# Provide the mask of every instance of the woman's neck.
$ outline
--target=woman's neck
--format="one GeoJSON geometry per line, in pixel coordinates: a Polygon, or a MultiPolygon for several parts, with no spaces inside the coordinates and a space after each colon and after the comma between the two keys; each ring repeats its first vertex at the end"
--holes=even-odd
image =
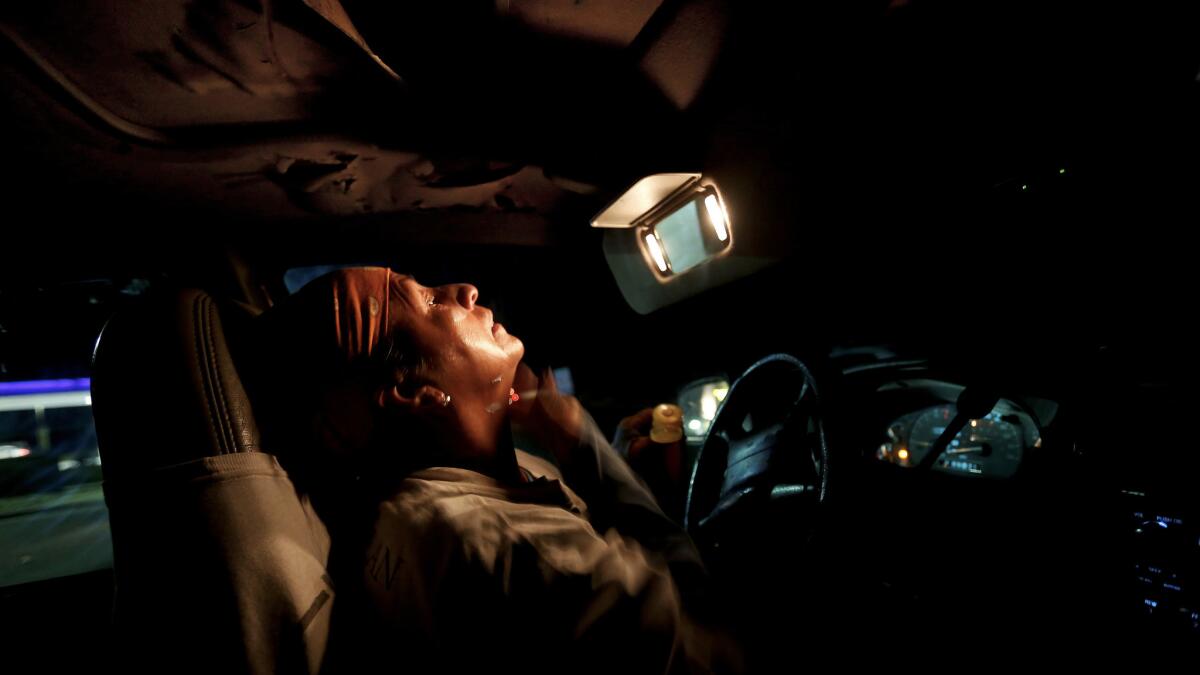
{"type": "Polygon", "coordinates": [[[455,460],[454,465],[458,468],[468,469],[506,483],[520,482],[520,472],[515,453],[511,445],[505,450],[499,450],[493,455],[481,457],[468,457],[455,460]]]}
{"type": "Polygon", "coordinates": [[[457,466],[477,471],[503,481],[520,480],[507,409],[497,410],[478,404],[460,408],[452,426],[442,438],[447,453],[457,466]]]}
{"type": "Polygon", "coordinates": [[[462,420],[454,432],[443,436],[443,449],[438,454],[442,464],[472,470],[504,482],[520,482],[520,475],[507,414],[477,418],[470,420],[462,420]]]}

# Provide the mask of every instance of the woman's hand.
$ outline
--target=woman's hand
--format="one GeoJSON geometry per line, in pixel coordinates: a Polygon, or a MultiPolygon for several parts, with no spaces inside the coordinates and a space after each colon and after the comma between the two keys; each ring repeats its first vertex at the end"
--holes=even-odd
{"type": "Polygon", "coordinates": [[[621,420],[619,424],[612,444],[615,450],[631,463],[637,460],[643,450],[650,446],[652,442],[649,436],[652,425],[653,415],[653,408],[647,408],[621,420]]]}
{"type": "Polygon", "coordinates": [[[623,455],[630,466],[650,488],[662,509],[673,518],[681,518],[687,478],[683,472],[684,444],[683,439],[670,443],[655,443],[651,437],[654,408],[646,408],[622,420],[619,424],[612,445],[617,452],[623,455]]]}
{"type": "Polygon", "coordinates": [[[579,444],[582,431],[584,412],[580,403],[572,396],[560,393],[551,369],[544,370],[540,378],[524,363],[519,363],[515,377],[513,388],[521,398],[510,407],[511,420],[541,446],[552,453],[561,466],[568,462],[570,453],[579,444]]]}

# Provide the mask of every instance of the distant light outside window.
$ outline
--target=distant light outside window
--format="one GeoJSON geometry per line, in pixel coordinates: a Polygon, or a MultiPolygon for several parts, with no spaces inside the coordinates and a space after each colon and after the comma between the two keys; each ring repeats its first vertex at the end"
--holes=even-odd
{"type": "Polygon", "coordinates": [[[729,382],[723,378],[713,378],[693,383],[681,391],[679,403],[684,412],[684,424],[688,441],[699,441],[706,435],[717,413],[729,390],[729,382]]]}
{"type": "Polygon", "coordinates": [[[567,395],[575,395],[575,384],[573,380],[573,376],[570,368],[564,367],[552,369],[552,372],[560,393],[567,395]]]}

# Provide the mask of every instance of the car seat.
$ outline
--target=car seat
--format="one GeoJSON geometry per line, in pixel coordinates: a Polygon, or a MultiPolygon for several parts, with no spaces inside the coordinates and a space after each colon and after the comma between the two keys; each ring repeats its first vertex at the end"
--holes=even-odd
{"type": "Polygon", "coordinates": [[[238,358],[255,312],[233,303],[221,303],[200,290],[175,290],[158,294],[110,319],[96,345],[92,386],[93,405],[113,541],[115,592],[115,666],[137,670],[237,673],[318,672],[325,661],[335,594],[328,570],[330,535],[307,497],[299,492],[274,455],[261,446],[259,427],[239,373],[238,358]]]}

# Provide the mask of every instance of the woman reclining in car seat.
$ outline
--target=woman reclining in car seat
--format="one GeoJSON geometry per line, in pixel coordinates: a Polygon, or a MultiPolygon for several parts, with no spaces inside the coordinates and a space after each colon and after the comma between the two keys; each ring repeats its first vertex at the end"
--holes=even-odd
{"type": "Polygon", "coordinates": [[[728,640],[696,623],[689,610],[701,603],[706,572],[689,537],[660,510],[649,491],[608,444],[594,422],[573,397],[560,394],[549,372],[538,379],[521,361],[525,347],[477,303],[478,291],[466,283],[429,288],[382,267],[340,270],[315,281],[262,317],[273,347],[275,407],[322,448],[302,465],[334,536],[334,580],[360,588],[363,621],[350,639],[334,637],[342,658],[363,666],[419,672],[483,667],[496,672],[688,672],[727,669],[728,640]],[[518,424],[557,459],[557,465],[512,447],[510,423],[518,424]]]}

